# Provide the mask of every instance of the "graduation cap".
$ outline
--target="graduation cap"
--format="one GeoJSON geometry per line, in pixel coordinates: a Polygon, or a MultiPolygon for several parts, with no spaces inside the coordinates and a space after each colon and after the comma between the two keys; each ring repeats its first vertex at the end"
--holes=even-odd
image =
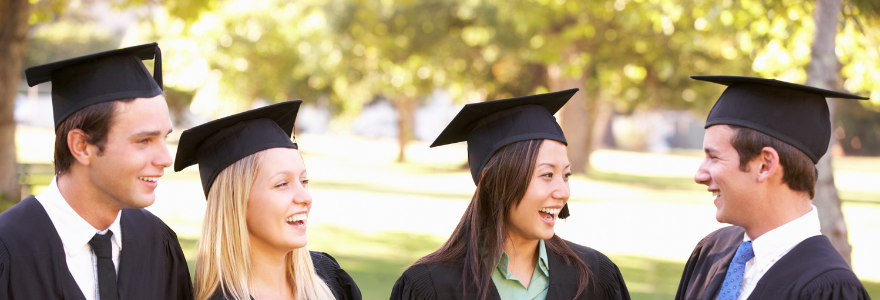
{"type": "Polygon", "coordinates": [[[735,125],[753,129],[785,142],[802,151],[815,163],[826,153],[831,135],[830,113],[825,98],[859,99],[864,100],[869,98],[771,79],[736,76],[690,76],[694,79],[711,82],[728,86],[712,108],[706,122],[705,128],[719,124],[735,125]]]}
{"type": "Polygon", "coordinates": [[[181,134],[174,166],[174,171],[178,172],[191,165],[199,164],[199,171],[204,192],[207,198],[209,190],[219,173],[234,163],[243,158],[260,151],[272,148],[287,148],[298,149],[297,144],[291,140],[295,120],[302,100],[295,100],[275,104],[218,119],[186,130],[181,134]]]}
{"type": "Polygon", "coordinates": [[[73,113],[93,104],[127,98],[152,98],[162,93],[163,86],[162,81],[161,52],[157,42],[143,45],[97,53],[32,67],[25,70],[28,85],[32,86],[52,80],[52,98],[55,126],[56,130],[62,122],[73,113]],[[154,59],[154,74],[152,76],[141,61],[154,59]]]}
{"type": "MultiPolygon", "coordinates": [[[[503,146],[516,142],[535,139],[548,139],[558,141],[567,145],[563,132],[553,115],[577,92],[576,88],[557,92],[476,103],[466,104],[430,146],[433,147],[466,141],[468,146],[468,160],[472,178],[477,184],[483,169],[493,154],[503,146]]],[[[558,218],[565,219],[570,215],[566,204],[560,212],[558,218]]]]}

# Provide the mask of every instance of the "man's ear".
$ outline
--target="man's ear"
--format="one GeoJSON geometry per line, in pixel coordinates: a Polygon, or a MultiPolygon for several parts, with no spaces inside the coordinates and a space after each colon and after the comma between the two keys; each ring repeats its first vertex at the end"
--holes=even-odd
{"type": "Polygon", "coordinates": [[[85,132],[80,129],[73,129],[68,132],[67,137],[67,145],[74,159],[80,164],[85,165],[89,165],[92,158],[97,155],[97,147],[91,144],[87,141],[89,136],[85,132]]]}
{"type": "Polygon", "coordinates": [[[774,148],[770,147],[763,147],[758,157],[755,158],[759,168],[758,177],[758,182],[761,183],[765,182],[769,178],[775,176],[781,170],[781,166],[778,152],[774,148]]]}

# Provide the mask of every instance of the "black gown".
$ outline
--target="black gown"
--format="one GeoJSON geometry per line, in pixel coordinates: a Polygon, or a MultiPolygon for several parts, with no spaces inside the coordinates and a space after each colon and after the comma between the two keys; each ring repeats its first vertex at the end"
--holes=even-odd
{"type": "MultiPolygon", "coordinates": [[[[425,264],[412,267],[405,271],[394,285],[390,300],[417,300],[477,299],[476,288],[471,285],[467,288],[468,295],[463,295],[461,284],[463,265],[425,264]]],[[[587,247],[565,241],[568,245],[585,263],[592,272],[595,286],[587,285],[585,291],[576,299],[603,299],[626,300],[630,299],[627,288],[620,272],[616,265],[602,253],[587,247]]],[[[576,270],[571,266],[566,264],[560,256],[548,251],[548,264],[550,273],[547,300],[569,300],[574,298],[578,286],[576,270]]],[[[490,281],[488,300],[500,300],[500,296],[493,282],[490,281]]]]}
{"type": "MultiPolygon", "coordinates": [[[[752,300],[767,299],[780,300],[793,299],[834,300],[851,300],[870,299],[864,287],[840,255],[833,247],[827,237],[821,235],[809,238],[801,242],[774,264],[760,279],[756,287],[747,299],[752,300]]],[[[718,230],[708,235],[696,246],[685,267],[675,299],[702,300],[714,300],[718,294],[730,263],[736,250],[743,241],[744,229],[738,226],[730,226],[718,230]]]]}
{"type": "MultiPolygon", "coordinates": [[[[321,252],[309,251],[317,274],[323,279],[333,293],[337,300],[361,300],[362,296],[359,289],[352,278],[341,268],[333,257],[326,253],[321,252]]],[[[208,300],[230,300],[235,299],[218,292],[208,300]]]]}
{"type": "MultiPolygon", "coordinates": [[[[0,215],[0,299],[86,299],[69,271],[62,242],[49,216],[35,197],[30,196],[0,215]]],[[[124,233],[119,260],[117,283],[120,299],[192,299],[193,293],[188,267],[175,233],[157,217],[143,209],[124,209],[121,216],[120,225],[124,233]]]]}

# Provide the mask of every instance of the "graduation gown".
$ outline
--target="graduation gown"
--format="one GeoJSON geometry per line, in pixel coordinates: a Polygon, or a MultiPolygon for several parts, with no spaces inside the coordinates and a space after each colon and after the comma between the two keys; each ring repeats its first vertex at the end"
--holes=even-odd
{"type": "MultiPolygon", "coordinates": [[[[834,300],[857,300],[870,298],[859,280],[825,236],[820,235],[806,239],[797,245],[773,265],[760,279],[756,287],[747,299],[752,300],[767,299],[780,300],[793,299],[834,300]]],[[[716,299],[729,266],[737,249],[743,240],[744,228],[737,226],[730,226],[718,230],[708,235],[696,246],[685,267],[675,300],[712,300],[716,299]]]]}
{"type": "MultiPolygon", "coordinates": [[[[320,252],[310,251],[310,255],[317,274],[328,286],[337,300],[361,300],[362,296],[359,290],[353,279],[342,269],[333,257],[326,253],[320,252]]],[[[208,300],[231,300],[235,298],[225,296],[221,293],[217,293],[208,300]]]]}
{"type": "MultiPolygon", "coordinates": [[[[477,299],[476,289],[472,284],[467,287],[468,294],[464,296],[461,288],[463,269],[463,264],[450,265],[446,264],[423,264],[408,268],[394,285],[390,300],[477,299]]],[[[566,241],[568,245],[585,263],[592,272],[594,286],[588,285],[577,299],[605,299],[626,300],[630,299],[627,288],[619,270],[615,264],[603,254],[593,249],[566,241]]],[[[574,299],[578,285],[575,267],[566,264],[560,256],[548,250],[548,264],[550,273],[547,300],[567,300],[574,299]]],[[[487,300],[500,300],[500,296],[491,280],[487,300]]]]}
{"type": "MultiPolygon", "coordinates": [[[[0,299],[86,299],[69,271],[62,242],[51,220],[42,206],[35,197],[30,196],[0,215],[0,299]]],[[[193,299],[192,285],[187,265],[175,233],[157,217],[143,209],[124,209],[121,216],[120,225],[124,233],[122,240],[122,250],[119,255],[117,282],[120,299],[193,299]]]]}

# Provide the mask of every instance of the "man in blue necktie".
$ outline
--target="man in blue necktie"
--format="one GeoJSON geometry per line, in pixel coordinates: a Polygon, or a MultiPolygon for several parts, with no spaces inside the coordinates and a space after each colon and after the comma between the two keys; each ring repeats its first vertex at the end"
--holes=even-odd
{"type": "Polygon", "coordinates": [[[816,163],[827,151],[831,133],[829,111],[825,98],[868,99],[863,97],[774,80],[733,76],[695,76],[691,78],[728,86],[707,117],[704,145],[705,158],[695,176],[695,181],[706,186],[713,195],[717,221],[734,225],[717,230],[705,237],[695,248],[685,267],[675,299],[723,300],[768,299],[870,299],[861,283],[827,238],[821,235],[817,209],[812,204],[817,176],[816,163]]]}

